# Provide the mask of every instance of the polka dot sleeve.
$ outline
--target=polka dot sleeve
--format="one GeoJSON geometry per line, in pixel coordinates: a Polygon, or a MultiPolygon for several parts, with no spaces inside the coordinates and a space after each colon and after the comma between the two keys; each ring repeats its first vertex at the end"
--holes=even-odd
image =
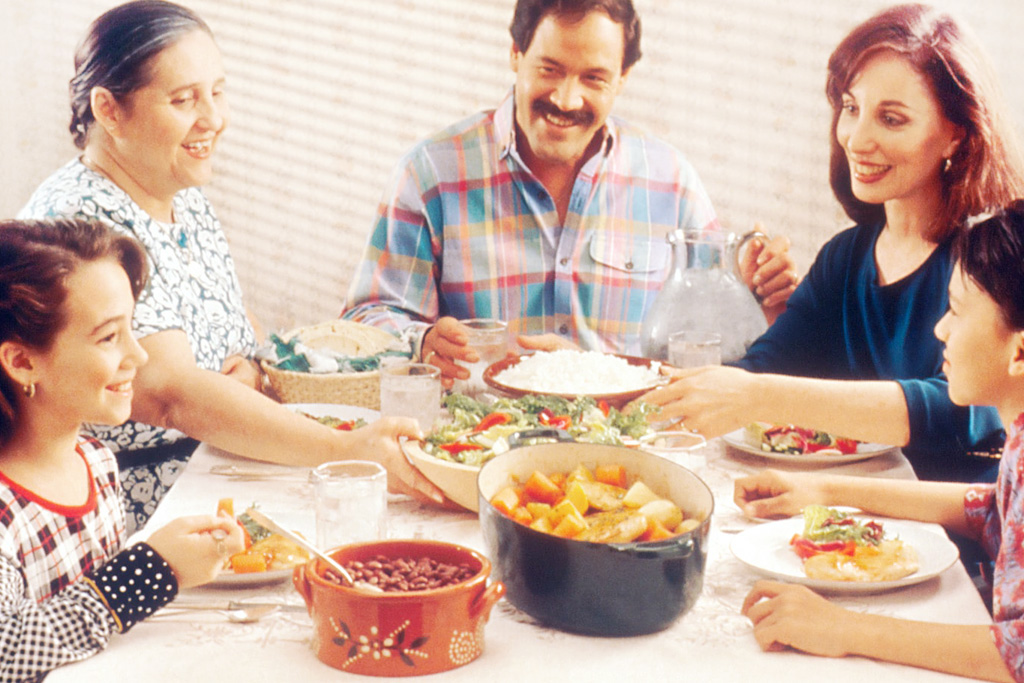
{"type": "Polygon", "coordinates": [[[120,632],[124,632],[175,598],[178,591],[177,579],[170,567],[158,553],[145,543],[139,543],[119,553],[89,578],[91,584],[104,601],[116,619],[120,632]]]}

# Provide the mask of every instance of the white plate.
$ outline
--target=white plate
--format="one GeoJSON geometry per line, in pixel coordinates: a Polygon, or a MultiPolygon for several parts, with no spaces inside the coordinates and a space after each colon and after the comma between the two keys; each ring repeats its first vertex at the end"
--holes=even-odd
{"type": "Polygon", "coordinates": [[[314,416],[329,416],[344,420],[364,419],[369,423],[377,420],[380,416],[379,411],[361,407],[337,404],[300,403],[285,404],[291,410],[304,412],[314,416]]]}
{"type": "Polygon", "coordinates": [[[920,566],[918,571],[901,579],[890,581],[866,582],[824,580],[807,578],[803,570],[802,561],[792,549],[789,543],[794,534],[802,533],[804,524],[802,515],[793,518],[766,523],[742,532],[733,539],[730,550],[742,562],[759,573],[775,579],[802,584],[819,591],[833,593],[868,593],[879,592],[916,584],[936,577],[955,563],[959,556],[957,547],[942,533],[936,533],[933,526],[911,521],[881,519],[887,538],[898,538],[913,547],[918,554],[920,566]]]}
{"type": "Polygon", "coordinates": [[[745,437],[745,429],[739,429],[722,436],[723,441],[732,447],[744,452],[760,456],[772,460],[791,463],[816,465],[849,463],[876,457],[893,452],[897,447],[887,445],[871,443],[859,443],[857,452],[849,454],[825,454],[821,453],[791,454],[763,450],[750,444],[745,437]]]}
{"type": "Polygon", "coordinates": [[[215,580],[206,585],[211,587],[224,588],[246,588],[279,583],[286,581],[292,576],[294,567],[286,569],[238,574],[228,570],[222,571],[215,580]]]}

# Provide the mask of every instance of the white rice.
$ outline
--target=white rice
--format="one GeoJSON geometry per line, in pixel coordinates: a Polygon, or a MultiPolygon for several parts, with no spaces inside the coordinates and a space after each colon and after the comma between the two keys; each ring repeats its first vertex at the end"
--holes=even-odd
{"type": "Polygon", "coordinates": [[[598,395],[613,394],[646,389],[659,384],[661,363],[653,361],[649,367],[629,364],[625,359],[593,351],[558,350],[550,352],[538,352],[520,359],[518,363],[497,374],[494,379],[501,384],[524,391],[570,395],[598,395]]]}

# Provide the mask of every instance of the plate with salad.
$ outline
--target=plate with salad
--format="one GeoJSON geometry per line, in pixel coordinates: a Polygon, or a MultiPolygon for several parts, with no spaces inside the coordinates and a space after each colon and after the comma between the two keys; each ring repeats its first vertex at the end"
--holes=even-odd
{"type": "Polygon", "coordinates": [[[801,464],[821,465],[849,463],[892,453],[897,447],[887,445],[863,442],[812,429],[788,425],[775,425],[763,422],[755,422],[721,437],[725,443],[741,451],[777,461],[801,464]]]}
{"type": "Polygon", "coordinates": [[[799,542],[807,532],[807,522],[803,514],[791,518],[765,523],[742,532],[733,539],[730,548],[735,557],[757,573],[779,580],[802,584],[819,591],[838,594],[874,593],[891,590],[927,581],[939,575],[955,563],[959,556],[957,548],[937,525],[906,520],[855,518],[865,526],[873,522],[883,528],[885,538],[896,539],[914,549],[918,562],[917,570],[899,578],[887,580],[857,580],[830,578],[812,578],[805,569],[805,555],[799,542]]]}
{"type": "MultiPolygon", "coordinates": [[[[457,504],[472,511],[478,510],[476,477],[482,463],[511,449],[510,441],[513,437],[537,430],[553,430],[576,441],[615,445],[638,445],[642,438],[652,433],[647,418],[654,408],[641,404],[627,415],[604,402],[588,397],[572,399],[548,395],[527,395],[515,398],[501,398],[488,405],[462,394],[454,393],[444,398],[445,416],[423,442],[404,441],[403,448],[410,462],[457,504]]],[[[521,441],[525,444],[540,442],[549,438],[527,436],[521,441]]]]}

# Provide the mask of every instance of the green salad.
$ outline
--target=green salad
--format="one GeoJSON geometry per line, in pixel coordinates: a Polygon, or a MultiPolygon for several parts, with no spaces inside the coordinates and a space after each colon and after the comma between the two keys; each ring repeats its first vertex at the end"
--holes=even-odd
{"type": "Polygon", "coordinates": [[[440,459],[463,464],[479,466],[496,455],[509,450],[508,438],[514,433],[530,429],[551,428],[566,430],[575,440],[582,442],[615,445],[623,445],[625,441],[638,439],[651,432],[647,419],[655,407],[640,403],[627,415],[603,402],[586,396],[571,400],[549,395],[529,395],[518,398],[502,398],[488,405],[462,394],[452,393],[442,402],[451,417],[451,421],[440,425],[426,439],[424,451],[440,459]]]}

